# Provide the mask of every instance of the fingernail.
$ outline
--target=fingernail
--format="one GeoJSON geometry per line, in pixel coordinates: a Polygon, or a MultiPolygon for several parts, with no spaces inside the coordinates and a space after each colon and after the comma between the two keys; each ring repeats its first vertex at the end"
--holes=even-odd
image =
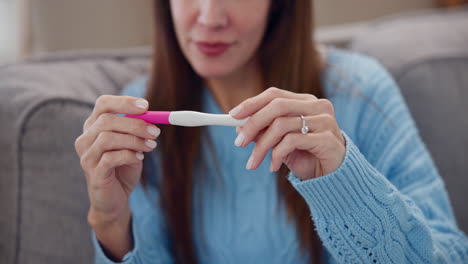
{"type": "Polygon", "coordinates": [[[230,109],[229,115],[233,116],[237,115],[240,111],[242,107],[240,106],[242,105],[239,105],[237,106],[231,110],[230,109]]]}
{"type": "Polygon", "coordinates": [[[273,172],[273,163],[271,161],[270,168],[270,172],[273,172]]]}
{"type": "Polygon", "coordinates": [[[238,127],[236,127],[236,133],[238,134],[240,130],[240,128],[238,127]]]}
{"type": "Polygon", "coordinates": [[[152,140],[146,140],[145,143],[148,147],[153,148],[157,147],[156,146],[156,142],[152,140]]]}
{"type": "Polygon", "coordinates": [[[235,140],[234,144],[239,147],[241,146],[244,140],[244,138],[245,138],[243,133],[241,132],[237,137],[235,140]]]}
{"type": "Polygon", "coordinates": [[[138,108],[145,109],[147,108],[149,104],[148,101],[147,101],[143,99],[140,99],[135,102],[135,103],[138,108]]]}
{"type": "Polygon", "coordinates": [[[138,152],[137,151],[136,156],[138,160],[143,160],[144,158],[144,154],[140,152],[138,152]]]}
{"type": "Polygon", "coordinates": [[[148,126],[147,129],[148,133],[149,133],[154,136],[158,136],[160,133],[160,129],[154,126],[148,126]]]}
{"type": "Polygon", "coordinates": [[[249,170],[252,169],[253,159],[253,154],[252,154],[249,159],[247,163],[246,168],[247,169],[249,170]]]}

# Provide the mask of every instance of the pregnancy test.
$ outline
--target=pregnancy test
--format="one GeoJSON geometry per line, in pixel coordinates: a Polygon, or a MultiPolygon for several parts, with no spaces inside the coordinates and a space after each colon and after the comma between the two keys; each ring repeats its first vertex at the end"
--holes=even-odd
{"type": "Polygon", "coordinates": [[[145,121],[149,123],[158,124],[166,124],[190,127],[201,126],[215,125],[228,126],[243,126],[245,122],[249,119],[249,117],[242,119],[236,119],[232,117],[228,114],[215,114],[205,113],[194,111],[148,111],[140,115],[134,115],[124,114],[125,117],[137,118],[145,121]]]}

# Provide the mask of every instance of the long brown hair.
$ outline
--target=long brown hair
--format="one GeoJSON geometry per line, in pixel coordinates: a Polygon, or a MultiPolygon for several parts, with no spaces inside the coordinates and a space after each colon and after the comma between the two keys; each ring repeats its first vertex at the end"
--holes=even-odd
{"type": "MultiPolygon", "coordinates": [[[[311,0],[272,0],[267,29],[261,44],[256,54],[260,60],[261,72],[265,88],[273,86],[298,93],[309,93],[323,99],[323,90],[320,77],[321,67],[320,56],[314,45],[313,32],[313,5],[311,0]]],[[[165,126],[159,138],[159,149],[161,156],[162,177],[159,185],[160,204],[167,222],[168,234],[176,263],[197,263],[197,257],[194,243],[192,222],[193,174],[196,158],[200,155],[201,137],[204,133],[204,128],[198,127],[165,126]]],[[[153,62],[146,97],[149,101],[151,110],[187,110],[202,111],[202,97],[203,81],[195,72],[184,56],[177,41],[170,11],[170,0],[154,0],[154,39],[153,62]]],[[[278,172],[277,179],[277,192],[281,202],[285,201],[288,219],[295,222],[302,253],[311,255],[311,261],[317,263],[321,261],[322,247],[318,236],[314,229],[314,223],[310,216],[310,211],[305,201],[289,182],[286,177],[290,170],[283,164],[278,172]]]]}

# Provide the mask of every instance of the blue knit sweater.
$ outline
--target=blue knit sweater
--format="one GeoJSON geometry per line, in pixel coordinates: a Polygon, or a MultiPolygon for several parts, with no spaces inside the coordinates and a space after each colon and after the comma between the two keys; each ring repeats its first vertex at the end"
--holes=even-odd
{"type": "MultiPolygon", "coordinates": [[[[391,76],[373,59],[361,55],[330,48],[327,55],[328,66],[322,77],[326,96],[334,105],[336,118],[346,142],[346,152],[344,161],[336,171],[322,177],[302,181],[290,172],[288,180],[307,202],[318,233],[324,246],[326,263],[468,263],[468,239],[457,227],[444,184],[425,145],[422,140],[399,90],[391,76]]],[[[251,171],[245,169],[245,165],[253,149],[255,142],[242,149],[233,145],[237,135],[234,127],[210,126],[208,131],[214,143],[214,154],[206,148],[206,142],[202,145],[203,155],[201,164],[207,164],[205,172],[200,165],[194,169],[195,180],[203,177],[203,182],[196,181],[194,187],[195,192],[193,218],[195,244],[200,263],[307,263],[308,257],[300,254],[300,246],[294,223],[287,220],[285,206],[277,200],[275,174],[270,173],[271,150],[258,169],[251,171]],[[216,170],[216,165],[220,167],[221,171],[216,170]]],[[[146,263],[172,263],[171,248],[168,238],[166,226],[159,203],[158,189],[155,185],[145,191],[139,184],[130,197],[134,249],[125,255],[123,262],[135,264],[146,263]]],[[[209,90],[205,89],[202,95],[204,112],[223,113],[209,90]]],[[[146,77],[130,84],[122,94],[144,98],[146,77]]],[[[158,178],[161,174],[159,163],[159,153],[157,147],[151,154],[148,173],[158,178]]],[[[96,250],[96,263],[115,263],[107,258],[92,231],[93,242],[96,250]]]]}

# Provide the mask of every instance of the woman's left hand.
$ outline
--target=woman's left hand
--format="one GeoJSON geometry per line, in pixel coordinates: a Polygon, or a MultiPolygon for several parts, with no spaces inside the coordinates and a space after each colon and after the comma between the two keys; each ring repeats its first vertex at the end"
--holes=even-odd
{"type": "Polygon", "coordinates": [[[335,119],[333,105],[329,100],[319,99],[311,94],[300,94],[276,88],[269,88],[260,94],[246,100],[230,111],[230,115],[237,119],[241,119],[250,116],[249,120],[243,126],[236,129],[239,134],[234,144],[243,147],[253,141],[257,143],[247,164],[247,169],[255,169],[259,167],[269,150],[273,148],[270,171],[278,171],[283,162],[297,177],[303,180],[319,177],[333,172],[340,166],[344,159],[346,150],[345,140],[335,119]],[[301,134],[302,122],[300,115],[303,115],[309,130],[307,134],[301,134]]]}

